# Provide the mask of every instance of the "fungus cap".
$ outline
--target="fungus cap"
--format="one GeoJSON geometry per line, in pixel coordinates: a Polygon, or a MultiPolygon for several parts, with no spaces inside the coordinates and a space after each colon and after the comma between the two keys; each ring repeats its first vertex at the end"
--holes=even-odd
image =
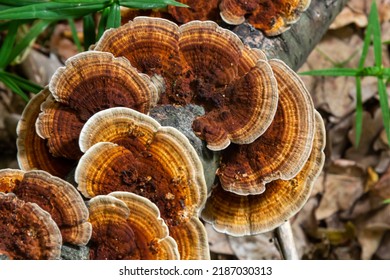
{"type": "Polygon", "coordinates": [[[92,224],[93,232],[90,244],[90,259],[179,259],[176,242],[168,235],[167,227],[159,217],[159,212],[156,206],[146,199],[137,195],[125,192],[115,192],[108,195],[100,195],[93,198],[88,203],[90,211],[90,221],[92,224]]]}
{"type": "Polygon", "coordinates": [[[50,214],[52,218],[57,224],[61,231],[63,241],[77,245],[85,245],[89,241],[91,234],[91,225],[87,222],[88,218],[88,211],[81,196],[71,184],[42,170],[36,170],[24,172],[20,170],[4,169],[0,171],[0,192],[12,192],[21,200],[28,202],[37,204],[41,208],[50,214]]]}
{"type": "Polygon", "coordinates": [[[206,114],[194,121],[193,128],[196,134],[207,142],[209,148],[213,150],[221,150],[227,147],[231,142],[241,144],[252,142],[264,132],[270,124],[276,111],[278,97],[277,92],[277,85],[271,68],[267,61],[261,60],[251,68],[247,68],[247,49],[234,33],[218,26],[214,21],[192,21],[179,26],[165,19],[142,17],[138,17],[117,29],[112,29],[106,32],[95,46],[94,50],[111,52],[116,56],[126,56],[133,66],[152,77],[159,77],[159,84],[164,84],[160,99],[159,104],[176,104],[183,105],[194,103],[205,108],[206,114]]]}
{"type": "MultiPolygon", "coordinates": [[[[150,199],[159,209],[162,217],[170,229],[177,226],[185,226],[191,219],[198,218],[199,211],[205,202],[207,190],[201,162],[195,150],[185,136],[173,127],[163,127],[150,117],[131,109],[120,107],[100,111],[89,119],[82,130],[80,138],[80,147],[85,153],[81,158],[75,172],[75,179],[78,184],[78,188],[84,196],[89,197],[106,194],[116,191],[128,191],[150,199]]],[[[199,246],[191,248],[195,251],[188,255],[180,251],[181,258],[189,258],[195,256],[201,257],[205,255],[199,248],[207,247],[207,239],[201,238],[199,246]]],[[[191,233],[191,236],[204,237],[204,233],[191,233]]],[[[184,247],[179,244],[180,248],[184,247]]]]}
{"type": "Polygon", "coordinates": [[[62,239],[59,229],[51,217],[50,214],[40,208],[37,204],[24,201],[18,198],[12,193],[5,194],[0,192],[0,255],[6,255],[8,259],[30,260],[59,259],[61,251],[62,239]]]}
{"type": "Polygon", "coordinates": [[[41,111],[41,105],[51,94],[47,87],[40,92],[32,97],[25,107],[17,126],[17,158],[20,169],[27,171],[36,169],[39,170],[44,170],[55,176],[64,177],[68,174],[73,167],[74,161],[63,158],[54,157],[49,151],[46,140],[41,138],[37,133],[35,127],[36,121],[41,111]]]}
{"type": "Polygon", "coordinates": [[[222,154],[221,165],[217,171],[221,184],[224,189],[241,195],[252,194],[261,194],[265,189],[265,184],[278,179],[288,180],[294,177],[301,170],[309,156],[314,136],[315,125],[314,106],[310,95],[299,76],[283,62],[279,60],[273,59],[269,61],[278,83],[279,98],[278,107],[273,121],[265,133],[258,138],[253,143],[246,145],[233,145],[227,149],[222,154]]]}
{"type": "Polygon", "coordinates": [[[324,162],[325,156],[323,152],[325,144],[325,129],[321,116],[316,111],[316,127],[315,136],[310,156],[301,171],[293,178],[289,180],[275,180],[266,185],[266,189],[262,194],[242,196],[224,190],[219,184],[212,189],[201,215],[206,222],[211,223],[217,231],[236,236],[251,235],[260,233],[272,230],[279,226],[294,215],[303,207],[310,195],[315,180],[321,172],[324,162]]]}
{"type": "Polygon", "coordinates": [[[311,0],[265,0],[261,1],[255,0],[222,0],[219,6],[220,10],[220,16],[227,24],[238,25],[244,22],[246,18],[250,24],[251,24],[256,28],[260,29],[268,36],[276,36],[288,30],[292,24],[299,20],[302,13],[309,7],[311,0]]]}
{"type": "Polygon", "coordinates": [[[78,137],[81,129],[86,120],[95,113],[106,108],[121,106],[129,107],[142,112],[147,112],[158,100],[157,90],[147,75],[139,73],[129,62],[126,58],[115,58],[112,54],[94,51],[87,51],[74,56],[67,60],[65,66],[58,69],[53,76],[49,84],[49,88],[53,95],[54,99],[48,100],[42,105],[42,110],[36,124],[36,130],[39,136],[48,140],[50,151],[54,156],[78,160],[81,154],[78,148],[78,137]]]}

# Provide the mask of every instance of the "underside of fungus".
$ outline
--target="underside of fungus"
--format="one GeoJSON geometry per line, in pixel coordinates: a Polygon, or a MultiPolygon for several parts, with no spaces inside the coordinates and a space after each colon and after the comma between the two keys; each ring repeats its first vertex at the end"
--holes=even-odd
{"type": "Polygon", "coordinates": [[[139,17],[118,28],[107,31],[93,49],[112,53],[117,57],[125,56],[140,72],[147,73],[160,89],[159,104],[170,104],[185,105],[191,103],[205,107],[206,114],[196,119],[193,124],[194,131],[200,138],[205,140],[210,150],[221,150],[227,147],[231,142],[239,144],[251,143],[267,129],[271,122],[276,111],[278,98],[276,81],[271,68],[267,61],[259,60],[251,68],[247,68],[247,49],[236,35],[230,31],[219,27],[215,22],[207,21],[193,21],[179,27],[175,24],[167,20],[157,18],[139,17]]]}
{"type": "Polygon", "coordinates": [[[160,216],[159,210],[150,200],[135,194],[127,192],[114,192],[108,195],[100,195],[93,198],[89,201],[90,220],[93,230],[92,237],[90,243],[90,259],[124,259],[147,260],[170,260],[179,259],[179,253],[177,249],[177,245],[173,238],[168,235],[168,228],[160,216]]]}
{"type": "Polygon", "coordinates": [[[26,202],[34,203],[44,210],[48,212],[61,230],[63,242],[78,245],[85,245],[89,241],[91,234],[91,225],[87,222],[88,218],[88,211],[81,196],[73,186],[60,178],[55,177],[44,171],[30,171],[26,172],[14,169],[4,169],[0,171],[0,192],[11,193],[15,194],[17,198],[26,202]]]}
{"type": "Polygon", "coordinates": [[[12,193],[5,194],[0,191],[0,255],[5,255],[8,259],[25,260],[39,260],[60,259],[62,240],[60,230],[49,214],[34,203],[26,202],[18,198],[12,193]]]}
{"type": "MultiPolygon", "coordinates": [[[[81,158],[75,172],[75,179],[78,184],[78,188],[85,197],[92,197],[106,194],[116,191],[125,191],[134,193],[150,199],[159,209],[162,217],[170,229],[174,227],[187,227],[187,223],[195,216],[197,220],[199,210],[205,202],[207,191],[201,163],[198,156],[186,137],[177,130],[171,127],[162,127],[154,120],[146,115],[131,109],[120,107],[105,110],[97,113],[87,121],[81,132],[80,139],[80,148],[85,153],[81,158]]],[[[202,233],[191,233],[191,235],[202,238],[196,241],[187,242],[190,246],[197,242],[204,244],[194,247],[190,255],[185,255],[180,252],[182,258],[190,257],[195,259],[204,256],[193,253],[198,248],[207,248],[206,234],[202,233]]]]}
{"type": "Polygon", "coordinates": [[[78,160],[82,154],[78,147],[78,139],[82,126],[94,113],[108,108],[120,106],[132,108],[141,112],[146,113],[157,102],[158,96],[157,89],[146,75],[140,73],[132,66],[126,58],[114,58],[113,54],[93,51],[88,51],[74,56],[67,60],[65,66],[58,69],[53,76],[49,84],[49,88],[53,98],[47,98],[41,105],[41,112],[36,123],[36,131],[41,138],[46,139],[51,154],[56,157],[78,160]]]}
{"type": "Polygon", "coordinates": [[[325,157],[323,151],[325,144],[325,131],[323,121],[320,115],[316,111],[316,124],[315,135],[310,156],[301,171],[293,178],[289,180],[276,180],[267,184],[265,190],[262,194],[254,195],[238,195],[225,190],[218,184],[213,188],[205,206],[202,212],[202,218],[207,222],[211,223],[217,231],[236,236],[251,235],[260,233],[272,230],[279,226],[298,212],[306,202],[310,195],[313,184],[322,169],[325,157]]]}

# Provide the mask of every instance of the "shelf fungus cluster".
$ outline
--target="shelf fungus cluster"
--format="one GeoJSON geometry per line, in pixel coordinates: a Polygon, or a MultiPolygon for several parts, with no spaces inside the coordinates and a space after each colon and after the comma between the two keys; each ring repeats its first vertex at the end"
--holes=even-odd
{"type": "Polygon", "coordinates": [[[112,54],[106,53],[89,51],[77,55],[69,59],[64,67],[59,68],[53,76],[48,87],[32,99],[25,109],[17,129],[18,137],[18,159],[20,167],[25,170],[40,169],[45,170],[56,176],[65,177],[76,164],[82,153],[78,146],[78,139],[81,129],[88,118],[99,111],[107,108],[121,106],[130,107],[141,112],[146,113],[156,102],[158,97],[156,88],[145,74],[140,73],[124,58],[114,58],[112,54]]]}
{"type": "MultiPolygon", "coordinates": [[[[111,52],[116,56],[128,58],[131,64],[140,71],[159,81],[160,97],[158,104],[170,104],[185,105],[189,103],[200,105],[205,109],[205,115],[195,119],[192,126],[195,133],[206,142],[209,149],[222,152],[220,167],[217,172],[218,184],[229,195],[251,199],[257,196],[269,197],[268,186],[278,184],[297,189],[291,197],[285,198],[290,203],[281,203],[284,193],[274,191],[273,203],[268,216],[259,214],[261,221],[240,221],[247,224],[248,229],[240,231],[234,225],[240,218],[233,215],[229,221],[230,225],[219,226],[224,214],[211,206],[211,202],[216,195],[217,189],[212,191],[202,215],[204,219],[222,231],[236,235],[255,234],[273,229],[297,212],[303,205],[308,197],[314,179],[323,165],[323,140],[322,119],[317,117],[311,97],[298,75],[283,62],[275,59],[267,60],[266,56],[259,50],[248,48],[231,32],[220,27],[215,23],[208,21],[194,21],[178,26],[166,20],[140,17],[118,28],[107,31],[93,50],[111,52]]],[[[246,209],[231,209],[230,199],[221,198],[228,208],[241,214],[245,217],[255,217],[257,213],[261,213],[261,208],[250,206],[246,209]]]]}
{"type": "Polygon", "coordinates": [[[246,20],[256,28],[263,30],[267,36],[275,36],[280,34],[289,29],[291,25],[298,21],[302,13],[309,7],[311,0],[222,0],[219,6],[220,10],[220,16],[227,24],[238,25],[242,23],[246,20]]]}
{"type": "MultiPolygon", "coordinates": [[[[268,36],[275,36],[284,32],[290,28],[292,24],[298,21],[302,13],[309,7],[311,0],[181,0],[177,1],[190,6],[187,8],[173,6],[169,6],[166,11],[158,10],[154,10],[148,13],[144,12],[143,15],[147,15],[155,17],[164,17],[175,21],[180,24],[187,23],[194,20],[202,20],[222,21],[231,25],[239,25],[246,21],[254,27],[263,31],[268,36]]],[[[142,15],[133,10],[124,11],[124,17],[130,19],[134,18],[137,14],[142,15]]]]}
{"type": "Polygon", "coordinates": [[[208,246],[204,228],[198,217],[200,209],[205,203],[207,192],[202,166],[198,156],[186,137],[173,127],[164,127],[150,117],[135,110],[122,107],[116,107],[99,112],[92,116],[85,124],[80,135],[80,147],[84,154],[81,158],[75,172],[75,179],[79,190],[84,196],[89,198],[117,191],[131,192],[144,197],[148,199],[158,207],[162,218],[169,228],[170,236],[176,240],[181,259],[203,259],[208,258],[208,246]]]}
{"type": "Polygon", "coordinates": [[[8,214],[0,214],[0,221],[1,227],[0,252],[10,253],[10,258],[19,258],[36,259],[49,258],[58,259],[62,243],[78,245],[86,245],[91,237],[91,225],[88,221],[88,210],[81,196],[71,184],[44,171],[25,171],[14,169],[2,169],[0,173],[0,188],[2,211],[9,210],[8,214]],[[37,229],[38,224],[43,229],[37,229]],[[9,225],[8,229],[3,226],[9,225]],[[15,215],[15,219],[10,218],[15,215]],[[20,246],[18,250],[14,249],[20,246]]]}
{"type": "Polygon", "coordinates": [[[65,241],[77,233],[84,238],[82,244],[88,243],[91,259],[210,259],[205,228],[201,220],[212,224],[216,230],[236,236],[254,234],[274,229],[297,212],[307,200],[313,183],[323,165],[324,131],[322,119],[315,110],[310,96],[298,75],[280,60],[268,60],[262,51],[245,46],[236,35],[211,21],[191,21],[180,26],[166,19],[147,17],[138,17],[118,28],[106,31],[92,49],[71,58],[54,75],[48,86],[28,104],[18,126],[18,160],[22,171],[13,172],[11,179],[1,179],[0,192],[14,192],[18,199],[39,205],[53,216],[65,241]],[[193,104],[204,108],[205,114],[194,119],[192,129],[211,151],[218,151],[221,158],[215,177],[215,184],[208,193],[201,159],[187,138],[175,128],[162,126],[147,114],[155,106],[182,106],[193,104]],[[54,175],[65,178],[73,168],[76,189],[58,192],[55,187],[46,188],[34,181],[54,180],[52,176],[32,169],[42,169],[54,175]],[[68,197],[80,193],[88,206],[90,216],[72,208],[76,203],[68,197]],[[91,229],[89,243],[82,233],[87,228],[91,229]],[[73,201],[65,210],[56,207],[57,203],[66,205],[73,201]],[[65,219],[73,215],[79,219],[70,221],[65,219]]]}

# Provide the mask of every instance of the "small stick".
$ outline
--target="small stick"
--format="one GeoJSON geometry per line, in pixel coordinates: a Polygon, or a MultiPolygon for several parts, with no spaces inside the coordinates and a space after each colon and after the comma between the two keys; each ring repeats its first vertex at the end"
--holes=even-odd
{"type": "Polygon", "coordinates": [[[281,225],[277,228],[275,230],[277,240],[279,244],[282,255],[285,260],[298,260],[299,258],[298,253],[296,248],[292,231],[291,225],[289,221],[287,221],[281,225]]]}

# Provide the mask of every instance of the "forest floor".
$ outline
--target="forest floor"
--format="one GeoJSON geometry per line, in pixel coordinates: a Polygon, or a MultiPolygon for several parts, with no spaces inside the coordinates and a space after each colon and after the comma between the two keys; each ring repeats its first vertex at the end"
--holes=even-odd
{"type": "MultiPolygon", "coordinates": [[[[348,77],[331,78],[301,76],[311,93],[316,107],[323,117],[326,125],[327,137],[326,153],[327,157],[325,166],[306,205],[291,221],[300,259],[390,259],[390,204],[383,204],[383,200],[390,198],[390,147],[384,130],[378,96],[376,79],[364,78],[362,83],[364,107],[363,120],[363,132],[359,147],[354,147],[355,131],[354,127],[356,86],[354,78],[348,77]]],[[[363,42],[371,0],[350,0],[349,4],[336,19],[324,37],[310,55],[299,71],[328,68],[340,65],[347,67],[357,67],[363,42]]],[[[65,24],[58,24],[46,46],[35,46],[25,61],[18,67],[32,80],[42,85],[47,84],[52,73],[67,58],[78,52],[71,39],[69,27],[65,24]]],[[[277,259],[281,258],[273,232],[247,237],[232,237],[218,233],[207,226],[212,257],[218,259],[277,259]]],[[[16,157],[16,138],[15,127],[25,105],[24,101],[0,84],[0,168],[18,168],[16,157]]],[[[378,0],[383,41],[390,41],[390,0],[378,0]]],[[[390,68],[390,45],[383,45],[383,65],[390,68]]],[[[366,65],[373,65],[373,54],[369,53],[366,65]]]]}

